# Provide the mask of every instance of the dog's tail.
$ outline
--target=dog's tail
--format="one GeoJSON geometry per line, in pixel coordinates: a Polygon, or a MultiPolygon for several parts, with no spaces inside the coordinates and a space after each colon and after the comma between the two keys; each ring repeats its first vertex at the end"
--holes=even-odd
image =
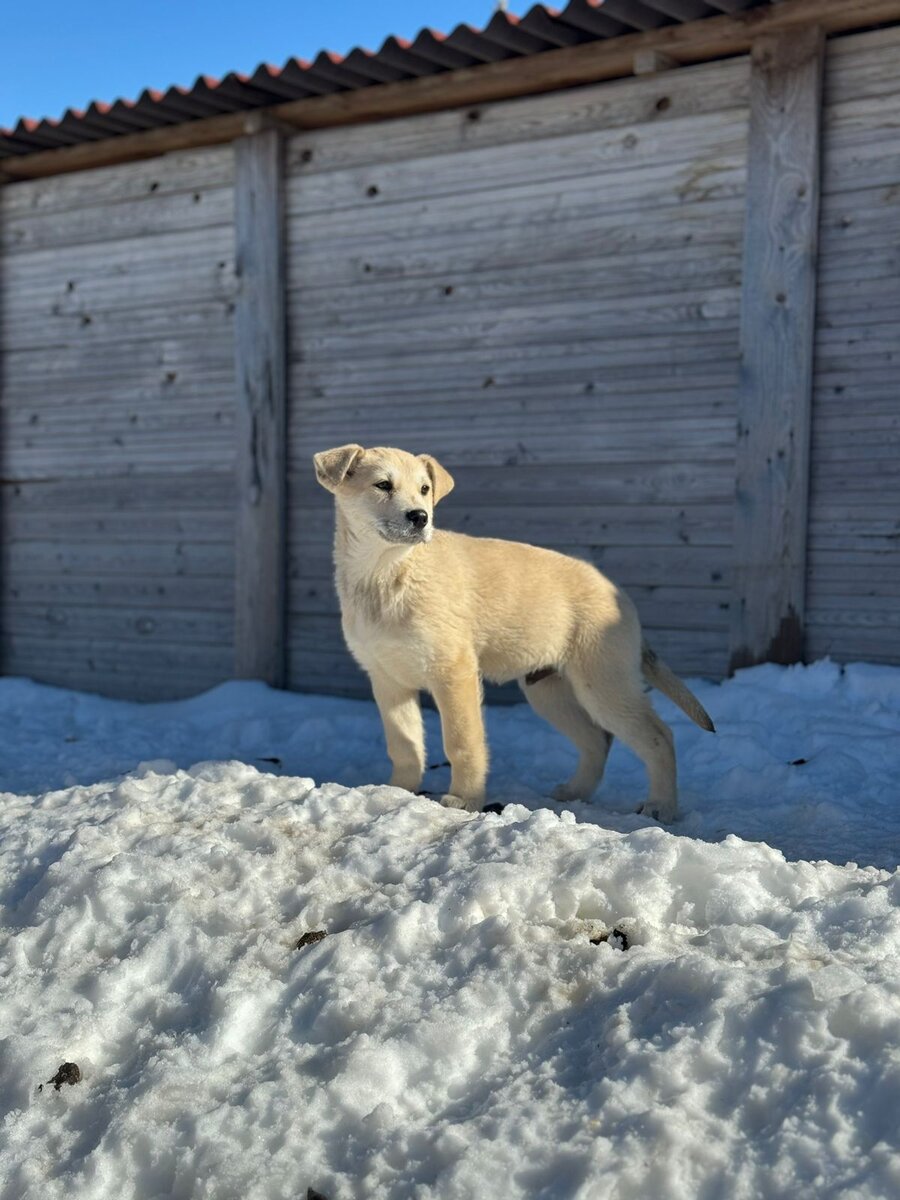
{"type": "Polygon", "coordinates": [[[648,682],[664,694],[680,708],[700,727],[711,732],[715,732],[715,727],[710,717],[695,696],[646,643],[642,641],[642,667],[643,673],[648,682]]]}

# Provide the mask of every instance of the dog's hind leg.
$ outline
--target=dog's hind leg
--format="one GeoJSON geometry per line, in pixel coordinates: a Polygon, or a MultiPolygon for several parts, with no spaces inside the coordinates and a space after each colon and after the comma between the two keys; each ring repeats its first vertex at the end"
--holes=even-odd
{"type": "Polygon", "coordinates": [[[388,752],[393,768],[390,784],[414,792],[419,790],[424,772],[425,761],[424,730],[418,692],[405,687],[381,672],[372,671],[370,675],[375,699],[383,722],[388,752]]]}
{"type": "Polygon", "coordinates": [[[566,802],[589,799],[601,781],[613,736],[593,721],[578,701],[570,683],[555,671],[548,674],[538,673],[539,678],[520,679],[519,683],[528,702],[534,711],[573,743],[579,751],[579,764],[573,777],[553,790],[552,795],[555,800],[566,802]]]}
{"type": "Polygon", "coordinates": [[[576,697],[592,719],[626,744],[643,761],[649,776],[649,800],[639,809],[667,823],[677,816],[677,790],[674,739],[671,731],[654,710],[648,696],[643,691],[639,673],[610,662],[604,662],[600,653],[586,661],[571,665],[569,672],[576,697]]]}

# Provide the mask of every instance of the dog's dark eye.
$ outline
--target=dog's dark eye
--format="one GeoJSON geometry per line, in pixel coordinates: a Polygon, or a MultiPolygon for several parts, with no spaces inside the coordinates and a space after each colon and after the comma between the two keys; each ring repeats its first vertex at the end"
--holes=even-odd
{"type": "Polygon", "coordinates": [[[420,491],[423,496],[427,495],[430,489],[428,485],[422,485],[420,491]]]}
{"type": "Polygon", "coordinates": [[[386,492],[392,492],[392,485],[391,481],[387,480],[383,480],[376,483],[374,486],[379,489],[386,492]]]}

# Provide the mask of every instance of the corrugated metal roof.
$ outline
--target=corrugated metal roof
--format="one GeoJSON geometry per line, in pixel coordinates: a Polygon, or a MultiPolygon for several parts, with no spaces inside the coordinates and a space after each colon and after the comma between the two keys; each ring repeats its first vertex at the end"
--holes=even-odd
{"type": "Polygon", "coordinates": [[[358,47],[343,56],[322,51],[311,63],[291,57],[281,68],[262,63],[252,74],[230,73],[220,80],[200,75],[191,87],[171,87],[164,92],[147,89],[134,101],[119,99],[112,103],[93,102],[85,111],[68,109],[59,120],[21,118],[13,129],[0,129],[0,159],[23,155],[238,111],[245,111],[324,94],[363,89],[380,83],[404,81],[506,59],[533,55],[557,48],[616,37],[768,5],[773,0],[571,0],[562,11],[535,4],[522,18],[499,10],[481,31],[462,24],[446,35],[425,28],[411,41],[390,36],[376,53],[358,47]]]}

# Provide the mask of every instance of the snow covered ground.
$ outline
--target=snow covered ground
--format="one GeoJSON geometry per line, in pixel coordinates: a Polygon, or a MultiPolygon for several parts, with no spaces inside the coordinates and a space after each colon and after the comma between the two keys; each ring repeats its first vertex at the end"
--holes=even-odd
{"type": "MultiPolygon", "coordinates": [[[[594,804],[566,809],[544,797],[573,767],[573,751],[525,707],[490,710],[491,798],[508,802],[501,815],[468,815],[383,785],[388,773],[375,706],[232,684],[180,704],[136,706],[0,679],[0,941],[0,1198],[303,1198],[310,1187],[331,1200],[606,1200],[719,1200],[900,1195],[900,669],[823,662],[807,668],[757,667],[722,685],[694,683],[720,733],[704,735],[660,697],[657,706],[677,731],[683,816],[667,829],[632,813],[645,788],[641,765],[617,745],[594,804]],[[79,1065],[79,1083],[49,1083],[63,1062],[79,1065]],[[629,943],[597,940],[617,928],[629,943]]],[[[443,760],[436,716],[428,714],[431,763],[443,760]]],[[[444,791],[449,772],[436,767],[425,786],[444,791]]]]}

